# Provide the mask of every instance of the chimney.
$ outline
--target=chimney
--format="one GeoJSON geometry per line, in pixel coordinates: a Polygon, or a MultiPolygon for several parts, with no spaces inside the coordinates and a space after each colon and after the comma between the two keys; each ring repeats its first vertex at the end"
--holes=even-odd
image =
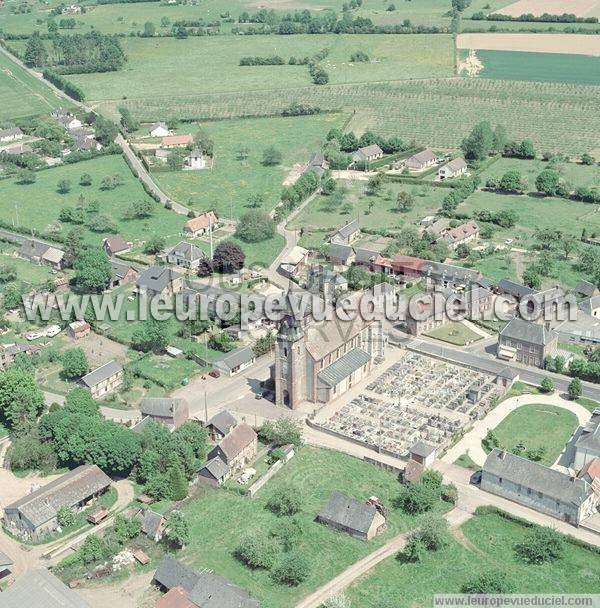
{"type": "Polygon", "coordinates": [[[507,452],[506,451],[504,448],[501,448],[499,452],[499,458],[502,460],[504,460],[507,452]]]}

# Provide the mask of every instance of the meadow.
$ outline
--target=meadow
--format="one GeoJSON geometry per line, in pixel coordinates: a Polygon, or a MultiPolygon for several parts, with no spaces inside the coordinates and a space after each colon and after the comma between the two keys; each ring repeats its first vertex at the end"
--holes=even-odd
{"type": "Polygon", "coordinates": [[[424,559],[416,563],[401,563],[391,556],[376,567],[371,574],[355,583],[347,593],[353,606],[364,608],[376,608],[387,606],[398,608],[412,608],[416,606],[431,606],[435,593],[460,593],[462,585],[476,576],[488,570],[502,570],[519,593],[579,593],[583,589],[588,593],[600,593],[600,556],[591,550],[566,542],[563,558],[555,562],[538,566],[524,564],[515,557],[514,547],[522,538],[527,529],[523,524],[506,519],[492,512],[480,511],[456,532],[447,547],[437,552],[427,554],[424,559]]]}
{"type": "Polygon", "coordinates": [[[387,532],[367,543],[331,529],[314,521],[316,514],[325,505],[333,491],[341,491],[360,500],[375,495],[389,508],[400,487],[395,475],[343,453],[306,446],[251,500],[231,491],[207,489],[202,494],[181,507],[191,528],[191,542],[182,553],[183,560],[198,568],[208,568],[246,589],[269,608],[287,608],[297,602],[300,598],[329,580],[350,565],[374,550],[391,537],[414,526],[414,518],[391,508],[387,532]],[[266,509],[266,502],[276,489],[288,485],[295,487],[302,499],[302,509],[295,517],[303,528],[298,547],[312,565],[308,579],[297,587],[288,587],[275,584],[265,570],[250,570],[232,555],[242,536],[250,532],[267,535],[281,519],[266,509]]]}
{"type": "Polygon", "coordinates": [[[527,449],[544,448],[544,453],[540,461],[544,465],[551,466],[555,463],[570,438],[579,425],[575,414],[566,409],[549,405],[532,404],[523,406],[512,412],[493,430],[501,447],[511,450],[520,443],[527,449]]]}
{"type": "Polygon", "coordinates": [[[68,107],[68,102],[54,94],[44,83],[37,80],[10,59],[0,52],[0,124],[7,123],[15,119],[48,112],[59,105],[68,107]]]}
{"type": "Polygon", "coordinates": [[[117,72],[73,75],[69,78],[83,89],[88,99],[96,101],[109,99],[142,98],[157,95],[177,96],[208,91],[215,92],[284,89],[310,85],[311,81],[306,65],[258,66],[239,66],[241,57],[280,55],[286,61],[292,56],[299,58],[313,55],[327,47],[329,54],[322,64],[329,74],[331,83],[340,84],[432,77],[452,76],[454,68],[453,40],[450,35],[397,36],[391,35],[332,35],[257,36],[222,36],[189,38],[184,40],[173,38],[152,39],[138,38],[127,38],[120,41],[129,60],[124,68],[117,72]],[[350,64],[350,55],[357,50],[365,51],[371,59],[370,63],[350,64]],[[181,69],[182,56],[186,58],[185,69],[181,69]],[[166,82],[169,86],[167,92],[164,87],[166,82]]]}
{"type": "Polygon", "coordinates": [[[600,88],[591,86],[482,79],[453,78],[368,84],[316,86],[274,91],[251,91],[228,93],[199,93],[192,95],[171,94],[167,97],[154,96],[144,99],[115,101],[99,104],[101,109],[114,112],[115,105],[126,105],[137,118],[147,120],[166,118],[175,114],[188,119],[210,119],[275,114],[296,101],[327,109],[351,112],[354,116],[348,128],[360,131],[370,129],[391,135],[398,135],[408,141],[415,140],[418,144],[455,149],[477,121],[486,120],[506,125],[513,139],[530,138],[539,150],[559,151],[576,155],[599,148],[595,134],[600,128],[600,88]]]}
{"type": "Polygon", "coordinates": [[[510,51],[478,50],[476,54],[484,67],[478,76],[486,78],[508,80],[557,82],[590,85],[600,85],[600,57],[582,55],[555,53],[541,53],[510,51]]]}

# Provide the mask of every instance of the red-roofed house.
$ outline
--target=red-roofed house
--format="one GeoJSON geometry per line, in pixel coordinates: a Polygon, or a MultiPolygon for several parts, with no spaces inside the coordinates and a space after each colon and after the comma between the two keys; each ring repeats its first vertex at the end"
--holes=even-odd
{"type": "Polygon", "coordinates": [[[165,148],[183,147],[193,143],[193,138],[191,134],[185,134],[183,135],[174,135],[166,136],[162,137],[161,142],[162,147],[165,148]]]}
{"type": "Polygon", "coordinates": [[[206,234],[219,227],[219,221],[214,211],[207,211],[198,216],[187,221],[184,226],[183,232],[188,237],[197,237],[206,234]]]}
{"type": "Polygon", "coordinates": [[[578,478],[583,479],[591,485],[596,479],[600,480],[600,458],[595,458],[595,459],[588,461],[578,474],[578,478]]]}
{"type": "Polygon", "coordinates": [[[116,235],[116,236],[105,238],[103,242],[103,247],[106,253],[110,257],[119,254],[125,253],[131,250],[132,243],[125,241],[121,235],[116,235]]]}
{"type": "Polygon", "coordinates": [[[461,244],[465,244],[478,238],[480,230],[476,222],[471,220],[455,228],[448,230],[443,238],[451,248],[455,249],[457,247],[461,244]]]}
{"type": "Polygon", "coordinates": [[[155,608],[198,608],[189,598],[189,592],[181,587],[175,587],[171,589],[156,602],[155,608]]]}
{"type": "Polygon", "coordinates": [[[392,274],[414,279],[421,277],[423,267],[427,264],[427,261],[423,259],[411,256],[401,255],[397,255],[391,262],[392,274]]]}

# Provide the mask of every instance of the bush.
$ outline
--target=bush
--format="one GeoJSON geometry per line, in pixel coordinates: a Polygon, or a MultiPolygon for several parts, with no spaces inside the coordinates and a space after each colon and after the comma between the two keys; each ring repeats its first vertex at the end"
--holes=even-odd
{"type": "Polygon", "coordinates": [[[422,561],[426,555],[427,549],[423,542],[416,536],[411,535],[403,551],[398,554],[398,559],[403,562],[414,563],[422,561]]]}
{"type": "Polygon", "coordinates": [[[461,592],[468,594],[505,594],[514,593],[515,589],[513,584],[507,578],[506,574],[499,570],[487,570],[476,576],[462,586],[461,592]]]}
{"type": "Polygon", "coordinates": [[[292,586],[297,586],[307,578],[310,573],[310,563],[304,554],[296,551],[285,554],[277,566],[273,571],[272,576],[273,580],[281,584],[292,586]]]}
{"type": "Polygon", "coordinates": [[[443,516],[436,514],[428,514],[422,518],[420,525],[412,534],[421,541],[428,551],[436,551],[442,548],[448,544],[448,522],[443,516]]]}
{"type": "Polygon", "coordinates": [[[298,489],[291,486],[282,486],[277,488],[267,503],[267,507],[274,513],[280,516],[287,516],[296,514],[300,511],[302,506],[301,495],[298,489]]]}
{"type": "Polygon", "coordinates": [[[553,382],[551,378],[546,377],[542,380],[541,387],[544,393],[550,393],[554,391],[554,386],[553,382]]]}
{"type": "Polygon", "coordinates": [[[411,514],[419,514],[424,513],[432,509],[438,498],[436,492],[429,487],[421,484],[410,484],[402,487],[402,491],[396,501],[396,505],[406,513],[411,514]]]}
{"type": "Polygon", "coordinates": [[[561,535],[553,529],[545,527],[535,527],[531,532],[526,535],[522,542],[515,546],[515,550],[518,557],[527,564],[538,565],[549,562],[554,562],[562,557],[564,550],[564,541],[561,535]]]}
{"type": "Polygon", "coordinates": [[[237,225],[235,236],[246,242],[252,243],[266,240],[273,237],[275,233],[275,223],[269,214],[261,211],[254,210],[243,214],[240,219],[237,225]]]}
{"type": "Polygon", "coordinates": [[[279,553],[279,547],[275,539],[263,537],[256,533],[249,533],[243,537],[235,551],[235,556],[241,561],[249,567],[253,569],[271,569],[275,562],[279,553]]]}
{"type": "Polygon", "coordinates": [[[57,521],[60,527],[64,529],[74,525],[75,521],[75,515],[72,509],[65,507],[60,507],[57,514],[57,521]]]}
{"type": "Polygon", "coordinates": [[[441,490],[441,499],[445,502],[452,504],[456,504],[458,497],[458,492],[456,487],[453,483],[448,485],[444,485],[441,490]]]}
{"type": "Polygon", "coordinates": [[[301,522],[294,518],[284,518],[277,523],[271,531],[271,536],[277,539],[281,544],[284,550],[287,551],[291,550],[298,542],[304,531],[301,522]]]}
{"type": "Polygon", "coordinates": [[[430,488],[436,491],[440,491],[442,486],[443,480],[442,474],[437,471],[429,469],[425,471],[422,475],[421,480],[421,484],[430,488]]]}
{"type": "Polygon", "coordinates": [[[107,548],[104,542],[99,538],[93,534],[91,534],[86,537],[84,542],[81,547],[80,554],[81,559],[84,564],[89,564],[100,561],[107,555],[107,548]]]}

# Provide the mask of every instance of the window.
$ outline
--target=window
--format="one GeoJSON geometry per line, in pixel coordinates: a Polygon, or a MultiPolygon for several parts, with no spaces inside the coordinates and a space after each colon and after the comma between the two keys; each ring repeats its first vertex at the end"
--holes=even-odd
{"type": "Polygon", "coordinates": [[[503,481],[503,478],[501,477],[499,477],[498,480],[499,485],[502,485],[503,481]]]}

